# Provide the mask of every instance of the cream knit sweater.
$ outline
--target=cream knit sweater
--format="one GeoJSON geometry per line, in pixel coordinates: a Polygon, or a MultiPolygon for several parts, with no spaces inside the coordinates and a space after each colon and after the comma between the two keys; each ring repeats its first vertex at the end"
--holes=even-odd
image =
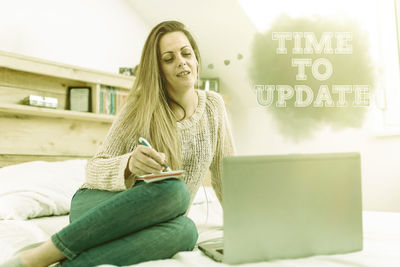
{"type": "MultiPolygon", "coordinates": [[[[200,90],[196,90],[199,98],[198,105],[193,115],[189,118],[177,123],[181,141],[182,165],[187,174],[184,180],[190,190],[191,198],[191,204],[204,176],[209,168],[211,172],[211,183],[219,200],[222,204],[221,179],[221,174],[222,160],[224,156],[233,155],[235,150],[230,126],[222,97],[218,93],[200,90]]],[[[86,169],[86,182],[80,187],[95,189],[113,191],[120,191],[125,190],[133,186],[135,182],[133,175],[125,180],[124,173],[129,157],[137,144],[138,137],[134,136],[131,132],[127,130],[127,122],[122,121],[121,116],[117,116],[112,125],[102,145],[97,153],[93,158],[89,160],[86,169]]]]}

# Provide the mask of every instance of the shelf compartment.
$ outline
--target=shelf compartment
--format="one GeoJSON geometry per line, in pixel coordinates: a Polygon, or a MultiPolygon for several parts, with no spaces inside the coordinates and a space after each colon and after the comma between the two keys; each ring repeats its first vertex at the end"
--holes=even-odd
{"type": "Polygon", "coordinates": [[[96,114],[88,112],[82,112],[66,110],[46,108],[36,107],[26,105],[14,104],[6,104],[2,103],[0,106],[0,114],[9,113],[7,114],[32,116],[41,117],[58,118],[75,120],[84,121],[98,122],[103,123],[107,123],[111,124],[115,117],[116,116],[110,115],[100,114],[96,114]]]}

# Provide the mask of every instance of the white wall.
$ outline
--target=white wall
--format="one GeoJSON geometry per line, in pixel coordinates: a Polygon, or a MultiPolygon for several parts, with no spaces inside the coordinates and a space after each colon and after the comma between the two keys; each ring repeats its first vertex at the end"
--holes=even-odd
{"type": "MultiPolygon", "coordinates": [[[[239,68],[227,68],[218,75],[225,78],[225,90],[234,97],[230,111],[239,154],[274,154],[297,153],[316,153],[357,151],[361,153],[362,161],[362,174],[363,208],[367,210],[392,211],[400,211],[400,132],[392,136],[377,136],[377,132],[389,130],[383,124],[385,114],[378,110],[374,101],[369,109],[369,113],[362,129],[350,129],[338,131],[332,130],[328,127],[315,131],[313,137],[297,142],[286,139],[278,130],[273,117],[268,113],[268,109],[259,107],[256,101],[256,96],[249,91],[248,78],[242,73],[246,72],[246,66],[239,68]]],[[[384,68],[383,72],[386,77],[388,73],[397,73],[396,84],[391,78],[386,80],[386,86],[393,86],[398,83],[398,73],[397,50],[388,52],[389,43],[382,41],[383,45],[379,47],[385,51],[375,51],[382,60],[383,55],[394,62],[388,64],[386,60],[382,61],[384,68]]],[[[233,46],[243,48],[245,56],[251,51],[251,41],[248,34],[241,33],[237,38],[233,46]]],[[[268,11],[277,7],[265,2],[264,8],[258,8],[260,16],[259,20],[270,21],[272,16],[268,11]]],[[[386,34],[395,34],[394,23],[390,26],[381,24],[386,34]]],[[[234,37],[225,37],[220,39],[233,41],[234,37]]],[[[400,106],[399,99],[395,100],[393,98],[389,101],[397,101],[397,107],[400,106]]],[[[238,26],[240,19],[236,17],[238,26]]],[[[394,9],[393,13],[385,12],[394,16],[394,9]]],[[[397,46],[392,41],[392,46],[397,46]]],[[[283,8],[289,8],[288,4],[283,8]]],[[[379,49],[377,46],[372,49],[379,49]]],[[[241,2],[249,2],[245,0],[241,2]]]]}
{"type": "MultiPolygon", "coordinates": [[[[295,142],[288,140],[280,133],[274,120],[268,110],[261,108],[257,105],[255,94],[251,90],[247,73],[252,41],[254,35],[258,29],[248,16],[244,13],[237,0],[202,1],[188,0],[184,6],[180,0],[159,1],[155,0],[129,0],[133,7],[152,25],[167,19],[174,19],[181,20],[190,28],[197,39],[201,51],[203,63],[203,76],[219,77],[222,84],[221,91],[225,98],[232,124],[235,139],[239,154],[270,154],[359,151],[362,157],[363,195],[363,207],[368,210],[395,211],[400,211],[400,170],[399,166],[400,136],[388,137],[375,137],[375,125],[382,122],[382,114],[374,108],[370,113],[363,129],[353,130],[333,131],[327,128],[316,131],[314,136],[300,142],[295,142]],[[236,58],[238,52],[245,56],[241,61],[236,58]],[[215,64],[213,69],[206,68],[209,63],[215,64]],[[224,63],[224,59],[229,59],[230,63],[227,67],[224,63]]],[[[263,2],[264,6],[258,9],[258,20],[266,25],[271,22],[278,8],[287,9],[291,7],[294,12],[298,11],[298,6],[302,7],[307,1],[298,2],[289,0],[274,1],[252,0],[242,0],[246,3],[263,2]]],[[[326,9],[326,3],[320,2],[321,9],[326,9]]],[[[354,9],[349,9],[344,11],[353,13],[354,9]]],[[[316,10],[313,6],[308,10],[316,10]]]]}
{"type": "Polygon", "coordinates": [[[123,0],[87,0],[83,1],[77,0],[1,0],[0,5],[0,50],[18,53],[39,58],[117,73],[120,66],[134,66],[139,63],[141,49],[149,29],[141,17],[123,0]]]}

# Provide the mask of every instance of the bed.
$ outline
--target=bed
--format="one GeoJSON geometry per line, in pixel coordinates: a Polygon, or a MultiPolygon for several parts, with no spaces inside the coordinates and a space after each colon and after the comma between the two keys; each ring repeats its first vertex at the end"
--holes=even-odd
{"type": "MultiPolygon", "coordinates": [[[[54,233],[68,224],[68,216],[70,201],[74,192],[84,180],[84,170],[87,160],[83,159],[68,160],[52,162],[40,161],[34,161],[11,165],[0,169],[0,263],[12,256],[14,252],[26,245],[46,240],[54,233]]],[[[240,265],[244,266],[297,267],[321,266],[392,267],[400,267],[400,213],[364,211],[363,216],[364,248],[361,252],[328,256],[318,256],[289,260],[281,260],[240,265]]],[[[188,216],[196,223],[199,233],[199,242],[209,239],[222,236],[222,209],[211,187],[205,186],[198,191],[188,216]]],[[[134,266],[229,266],[225,264],[215,262],[206,256],[196,247],[192,252],[180,252],[170,259],[146,262],[134,266]]],[[[113,265],[100,265],[104,267],[113,265]]]]}

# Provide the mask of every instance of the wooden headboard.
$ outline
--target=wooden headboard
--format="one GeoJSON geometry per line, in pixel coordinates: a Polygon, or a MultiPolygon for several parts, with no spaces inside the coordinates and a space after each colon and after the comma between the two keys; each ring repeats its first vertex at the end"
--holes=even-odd
{"type": "Polygon", "coordinates": [[[58,63],[6,52],[0,51],[0,167],[27,161],[38,160],[55,161],[76,158],[89,158],[94,155],[105,136],[115,116],[114,115],[100,114],[100,104],[99,95],[101,86],[110,86],[121,92],[127,93],[133,84],[134,78],[129,76],[114,74],[58,63]],[[78,87],[91,87],[91,95],[92,112],[82,112],[67,110],[68,104],[68,90],[69,86],[78,87]],[[35,95],[52,97],[58,99],[58,105],[57,109],[35,107],[21,104],[21,100],[30,95],[35,95]]]}

